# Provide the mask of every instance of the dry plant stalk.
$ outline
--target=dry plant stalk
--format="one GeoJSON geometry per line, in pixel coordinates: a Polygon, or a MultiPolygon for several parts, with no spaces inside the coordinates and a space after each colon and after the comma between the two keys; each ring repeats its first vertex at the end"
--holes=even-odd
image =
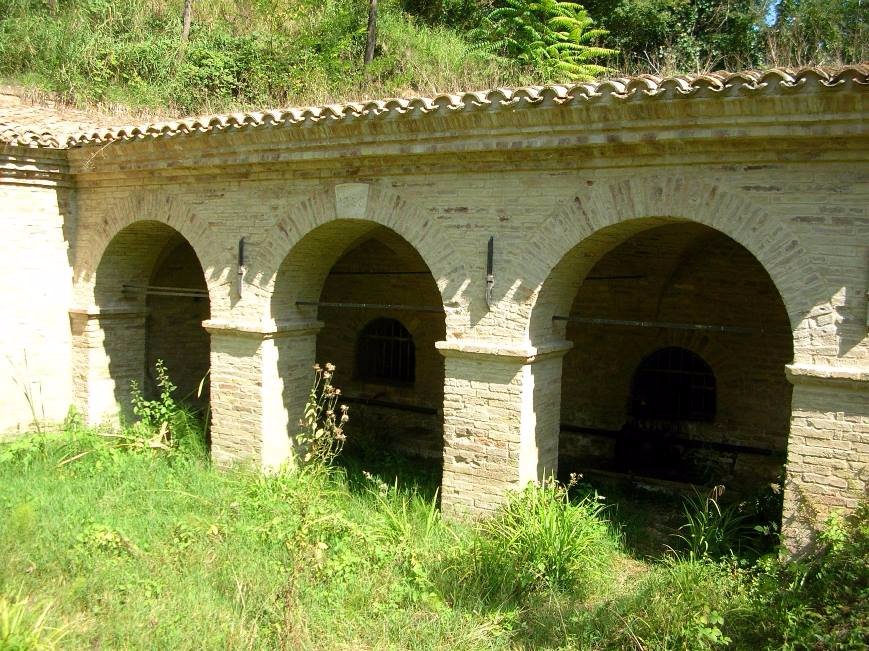
{"type": "Polygon", "coordinates": [[[336,366],[327,362],[323,368],[318,363],[313,366],[315,378],[305,408],[303,418],[298,422],[301,428],[296,438],[300,458],[303,465],[313,464],[330,465],[340,453],[346,440],[343,428],[349,420],[349,407],[343,404],[336,410],[341,390],[333,386],[332,380],[336,366]]]}

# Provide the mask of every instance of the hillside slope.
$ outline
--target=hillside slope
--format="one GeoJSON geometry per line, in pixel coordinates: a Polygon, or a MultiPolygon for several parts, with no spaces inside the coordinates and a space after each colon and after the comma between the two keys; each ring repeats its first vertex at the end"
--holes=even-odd
{"type": "Polygon", "coordinates": [[[180,37],[183,0],[104,0],[60,1],[54,13],[43,0],[0,0],[0,79],[56,92],[72,103],[114,105],[180,113],[221,111],[257,106],[302,105],[368,97],[414,95],[530,82],[511,64],[489,59],[455,30],[427,24],[403,10],[399,0],[380,0],[377,57],[369,67],[362,67],[368,3],[363,0],[257,0],[243,4],[225,0],[196,0],[189,43],[182,47],[180,37]]]}

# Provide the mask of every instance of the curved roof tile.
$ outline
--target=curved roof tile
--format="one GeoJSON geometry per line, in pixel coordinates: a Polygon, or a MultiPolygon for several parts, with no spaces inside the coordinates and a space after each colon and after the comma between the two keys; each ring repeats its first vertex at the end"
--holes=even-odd
{"type": "Polygon", "coordinates": [[[780,68],[734,72],[719,71],[687,76],[660,77],[648,74],[567,85],[530,86],[512,89],[502,88],[459,94],[441,94],[432,98],[390,99],[264,111],[195,117],[146,125],[91,129],[75,133],[62,140],[48,131],[0,123],[0,143],[30,147],[56,148],[106,144],[113,142],[163,138],[186,134],[273,126],[310,125],[326,122],[330,124],[361,119],[416,117],[431,113],[445,114],[456,111],[495,111],[511,108],[584,102],[669,99],[692,96],[718,96],[791,91],[815,85],[827,88],[846,86],[869,87],[869,65],[861,64],[834,68],[810,67],[795,69],[780,68]]]}

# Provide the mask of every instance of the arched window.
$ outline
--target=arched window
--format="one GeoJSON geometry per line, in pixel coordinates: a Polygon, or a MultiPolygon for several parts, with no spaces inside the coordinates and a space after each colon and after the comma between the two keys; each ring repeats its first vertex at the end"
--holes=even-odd
{"type": "Polygon", "coordinates": [[[357,340],[355,373],[358,379],[375,382],[394,384],[413,384],[415,377],[415,348],[412,336],[398,320],[386,318],[378,318],[368,323],[361,332],[357,340]]]}
{"type": "Polygon", "coordinates": [[[642,419],[678,421],[713,421],[716,409],[716,382],[712,369],[701,357],[689,350],[678,347],[668,347],[653,352],[642,360],[635,372],[632,382],[630,411],[633,418],[642,419]]]}

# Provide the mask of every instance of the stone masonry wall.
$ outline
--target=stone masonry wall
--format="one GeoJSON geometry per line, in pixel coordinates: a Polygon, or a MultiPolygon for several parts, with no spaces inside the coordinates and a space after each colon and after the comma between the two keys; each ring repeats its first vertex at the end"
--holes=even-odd
{"type": "Polygon", "coordinates": [[[39,422],[56,423],[64,419],[72,402],[71,383],[71,338],[69,318],[65,306],[70,305],[72,290],[72,243],[75,227],[73,198],[64,170],[65,166],[56,154],[44,156],[47,160],[34,162],[32,154],[28,156],[0,147],[0,219],[2,223],[0,242],[0,367],[0,436],[33,430],[34,416],[39,422]],[[46,179],[47,173],[56,177],[46,179]],[[28,401],[29,395],[35,416],[28,401]]]}
{"type": "MultiPolygon", "coordinates": [[[[388,228],[417,251],[437,284],[445,316],[445,335],[436,345],[444,355],[444,511],[488,512],[504,497],[504,490],[538,478],[555,460],[560,416],[561,362],[554,350],[564,352],[564,330],[551,317],[571,310],[578,282],[604,253],[652,225],[689,221],[712,228],[744,247],[769,275],[783,302],[793,340],[793,371],[825,388],[810,410],[836,416],[827,430],[865,440],[853,417],[867,401],[866,271],[867,214],[865,93],[851,83],[829,88],[813,82],[784,91],[772,84],[757,92],[719,96],[707,90],[652,101],[637,92],[631,99],[561,104],[546,99],[533,106],[385,116],[293,127],[272,125],[72,149],[67,156],[77,185],[73,306],[88,311],[98,302],[99,264],[108,243],[126,227],[149,219],[170,226],[191,244],[202,266],[209,293],[215,458],[221,462],[253,458],[270,467],[290,456],[287,437],[296,423],[316,354],[317,312],[295,308],[296,300],[318,300],[338,254],[374,228],[388,228]],[[486,301],[486,246],[494,236],[494,290],[486,301]],[[850,378],[855,388],[848,394],[833,389],[836,373],[850,378]],[[238,257],[239,239],[245,238],[243,266],[238,257]]],[[[829,445],[829,474],[803,472],[796,452],[790,458],[789,485],[809,486],[811,477],[829,477],[825,485],[851,500],[863,496],[866,456],[829,445]]],[[[721,383],[737,386],[734,395],[749,395],[738,374],[721,371],[721,383]]],[[[757,349],[731,347],[732,355],[755,359],[757,349]]],[[[773,373],[771,358],[761,357],[764,377],[773,373]]],[[[792,400],[796,411],[804,399],[798,387],[792,400]]],[[[789,505],[799,498],[799,490],[788,487],[789,505]]],[[[819,503],[819,517],[834,505],[819,503]]]]}

